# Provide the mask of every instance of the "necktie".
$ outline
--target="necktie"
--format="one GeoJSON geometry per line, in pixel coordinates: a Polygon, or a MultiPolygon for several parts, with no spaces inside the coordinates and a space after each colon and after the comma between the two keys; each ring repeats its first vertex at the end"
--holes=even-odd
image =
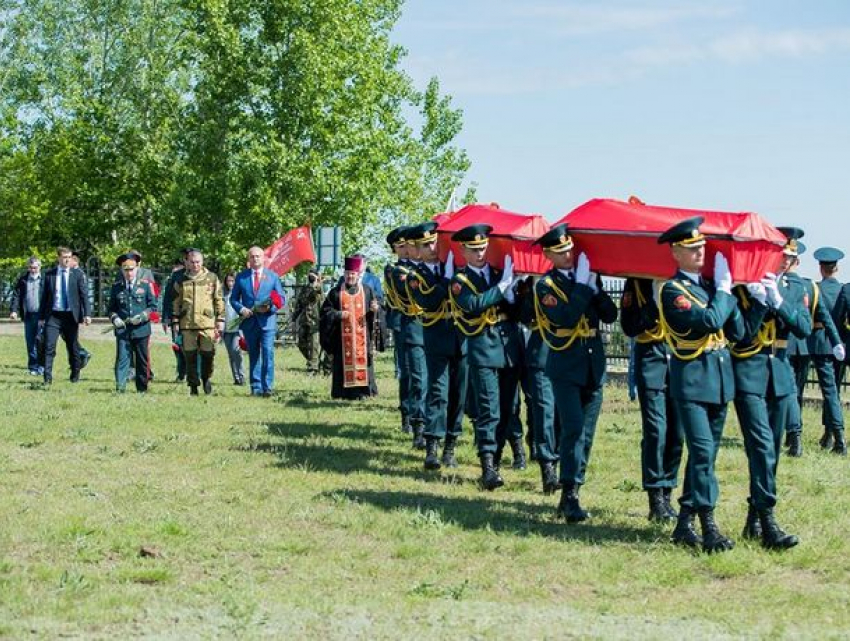
{"type": "Polygon", "coordinates": [[[259,272],[255,271],[254,270],[253,277],[253,293],[256,295],[259,289],[259,272]]]}
{"type": "Polygon", "coordinates": [[[60,306],[62,311],[68,311],[68,301],[67,278],[67,270],[64,269],[60,271],[60,306]]]}

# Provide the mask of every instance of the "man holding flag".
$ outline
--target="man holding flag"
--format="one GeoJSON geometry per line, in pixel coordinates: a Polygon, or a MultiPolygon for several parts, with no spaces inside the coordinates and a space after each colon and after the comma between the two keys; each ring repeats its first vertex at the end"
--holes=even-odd
{"type": "Polygon", "coordinates": [[[231,304],[241,319],[241,328],[248,346],[251,395],[271,397],[274,381],[274,342],[277,329],[276,312],[283,307],[284,294],[280,280],[276,273],[264,267],[265,253],[262,248],[255,246],[249,249],[247,258],[248,268],[237,275],[230,299],[231,304]]]}

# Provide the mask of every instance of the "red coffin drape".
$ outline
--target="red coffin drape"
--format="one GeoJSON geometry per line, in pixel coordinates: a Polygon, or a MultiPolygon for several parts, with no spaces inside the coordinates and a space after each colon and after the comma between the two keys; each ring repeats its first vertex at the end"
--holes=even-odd
{"type": "Polygon", "coordinates": [[[551,269],[551,262],[545,258],[540,246],[532,246],[533,241],[550,229],[545,218],[539,215],[527,215],[503,210],[494,205],[478,204],[469,204],[456,212],[440,214],[433,218],[438,224],[438,248],[440,259],[445,260],[449,250],[453,251],[456,267],[465,265],[460,245],[450,240],[453,233],[473,224],[487,224],[493,227],[487,252],[487,259],[493,265],[499,268],[503,268],[505,255],[511,255],[515,271],[519,273],[542,274],[551,269]]]}
{"type": "Polygon", "coordinates": [[[668,245],[659,245],[656,240],[662,233],[681,220],[695,216],[703,216],[706,222],[700,227],[707,239],[704,274],[710,277],[713,272],[714,256],[718,251],[727,256],[734,282],[751,282],[759,280],[768,271],[777,272],[785,240],[784,235],[756,213],[733,213],[652,206],[607,199],[593,199],[576,208],[557,222],[566,222],[575,241],[577,250],[585,252],[590,260],[591,269],[610,276],[666,278],[675,272],[676,266],[668,245]]]}

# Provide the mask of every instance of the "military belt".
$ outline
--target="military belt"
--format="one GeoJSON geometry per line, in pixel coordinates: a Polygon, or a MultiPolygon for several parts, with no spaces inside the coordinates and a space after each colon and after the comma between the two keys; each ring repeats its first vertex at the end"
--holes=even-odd
{"type": "Polygon", "coordinates": [[[573,329],[566,329],[562,328],[560,329],[551,330],[547,333],[559,338],[565,338],[572,337],[575,333],[579,339],[592,338],[597,336],[597,329],[590,329],[581,331],[577,331],[573,329]]]}

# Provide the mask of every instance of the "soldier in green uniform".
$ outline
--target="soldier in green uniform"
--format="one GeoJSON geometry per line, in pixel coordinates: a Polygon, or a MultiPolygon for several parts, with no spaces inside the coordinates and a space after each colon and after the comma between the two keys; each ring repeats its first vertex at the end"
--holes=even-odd
{"type": "Polygon", "coordinates": [[[292,314],[296,327],[298,349],[306,359],[308,375],[317,375],[319,371],[319,358],[321,350],[319,340],[319,318],[323,300],[322,281],[317,269],[313,268],[308,273],[306,281],[300,289],[295,301],[292,314]]]}
{"type": "Polygon", "coordinates": [[[135,384],[137,392],[143,393],[147,391],[150,378],[149,353],[149,341],[151,333],[150,315],[156,310],[156,300],[150,284],[138,277],[138,261],[132,253],[125,253],[116,260],[122,272],[122,282],[113,283],[110,292],[108,311],[110,321],[115,329],[116,345],[115,378],[117,391],[125,392],[131,365],[131,353],[135,358],[135,384]]]}
{"type": "Polygon", "coordinates": [[[181,257],[175,260],[170,274],[162,290],[161,315],[161,320],[163,332],[171,332],[172,344],[176,362],[176,382],[182,382],[186,377],[186,368],[185,359],[182,348],[178,340],[179,332],[172,326],[171,317],[173,306],[174,284],[185,275],[186,256],[191,249],[187,248],[182,250],[181,257]]]}
{"type": "Polygon", "coordinates": [[[213,393],[211,379],[214,369],[215,344],[223,334],[224,326],[224,306],[221,283],[216,275],[203,266],[204,256],[199,250],[193,250],[187,254],[187,267],[183,276],[175,280],[173,285],[171,322],[174,329],[179,332],[186,361],[187,380],[191,395],[198,395],[198,388],[202,383],[205,395],[213,393]]]}
{"type": "MultiPolygon", "coordinates": [[[[850,284],[844,284],[841,288],[832,312],[832,319],[837,328],[843,345],[846,346],[850,340],[850,284]]],[[[840,398],[840,393],[846,367],[847,359],[846,352],[842,358],[838,352],[836,356],[836,385],[840,398]]],[[[836,436],[835,432],[832,433],[833,441],[833,452],[843,455],[847,454],[843,431],[836,436]]]]}
{"type": "Polygon", "coordinates": [[[553,263],[553,268],[540,279],[534,290],[536,318],[539,333],[549,349],[545,371],[551,381],[561,428],[560,452],[562,493],[556,512],[570,523],[583,521],[591,517],[580,505],[579,490],[584,483],[599,414],[602,405],[606,368],[604,349],[599,329],[600,322],[613,323],[617,318],[617,306],[603,288],[601,278],[590,270],[590,262],[583,253],[574,261],[573,242],[566,224],[559,224],[535,241],[553,263]]]}
{"type": "Polygon", "coordinates": [[[660,287],[659,319],[671,354],[669,377],[670,392],[684,431],[688,454],[678,520],[672,536],[672,542],[690,547],[701,547],[709,553],[733,549],[735,543],[721,533],[713,517],[719,493],[715,467],[729,401],[734,398],[734,375],[727,340],[741,340],[744,334],[743,320],[731,291],[732,277],[725,257],[718,252],[715,256],[713,284],[699,276],[705,261],[705,238],[699,230],[703,217],[693,217],[673,226],[659,237],[658,243],[669,243],[678,268],[677,273],[660,287]],[[694,513],[700,516],[702,538],[694,530],[694,513]]]}
{"type": "Polygon", "coordinates": [[[457,467],[455,452],[457,440],[462,433],[463,411],[468,375],[466,338],[454,325],[449,299],[449,280],[453,275],[453,262],[451,252],[445,265],[440,262],[437,252],[436,222],[428,222],[413,227],[408,234],[419,248],[422,262],[411,271],[407,280],[407,288],[420,311],[427,371],[426,416],[425,434],[426,446],[425,469],[436,470],[442,467],[457,467]],[[439,443],[445,438],[442,457],[438,456],[439,443]]]}
{"type": "Polygon", "coordinates": [[[814,258],[819,261],[822,280],[818,283],[819,297],[830,317],[831,328],[815,319],[813,330],[808,343],[809,352],[816,371],[823,399],[822,408],[822,420],[824,432],[820,440],[821,447],[840,455],[846,455],[843,415],[836,378],[836,364],[843,361],[846,355],[845,347],[835,326],[833,313],[842,284],[834,277],[838,269],[837,263],[845,256],[840,250],[829,247],[823,247],[814,252],[814,258]]]}
{"type": "MultiPolygon", "coordinates": [[[[798,544],[797,536],[786,534],[776,523],[774,511],[777,500],[776,475],[783,433],[793,405],[797,403],[794,376],[787,355],[787,338],[792,333],[799,337],[806,337],[811,331],[811,317],[800,295],[799,288],[791,287],[784,277],[768,273],[762,281],[736,287],[734,292],[739,301],[746,332],[731,348],[735,378],[735,407],[744,440],[749,467],[750,489],[747,518],[742,537],[759,540],[769,549],[786,549],[798,544]]],[[[786,245],[789,252],[796,251],[796,239],[791,238],[786,245]]]]}
{"type": "Polygon", "coordinates": [[[672,490],[677,486],[677,479],[682,457],[684,435],[669,391],[669,352],[659,320],[658,308],[654,298],[653,281],[649,279],[631,278],[626,281],[621,301],[620,320],[625,335],[634,338],[634,369],[642,422],[641,459],[642,484],[649,501],[649,519],[655,521],[675,520],[678,515],[671,505],[672,490]]]}
{"type": "Polygon", "coordinates": [[[510,443],[514,453],[514,463],[524,454],[521,426],[513,419],[518,390],[521,360],[521,337],[517,326],[518,308],[513,290],[513,270],[510,256],[506,257],[503,272],[492,267],[485,258],[492,226],[477,223],[453,233],[452,240],[461,244],[466,265],[454,273],[451,283],[450,299],[457,327],[467,338],[467,357],[469,365],[469,380],[476,402],[475,433],[482,473],[481,486],[489,492],[505,484],[499,472],[502,451],[506,442],[510,443]]]}
{"type": "Polygon", "coordinates": [[[407,399],[409,392],[409,370],[405,353],[405,346],[402,330],[402,308],[405,303],[402,297],[404,290],[396,291],[395,269],[407,263],[408,246],[406,236],[408,226],[403,226],[394,229],[387,235],[386,240],[397,259],[396,263],[388,263],[384,269],[384,285],[387,326],[393,337],[393,345],[395,373],[399,386],[399,410],[401,414],[401,429],[403,433],[411,433],[409,410],[407,399]]]}

